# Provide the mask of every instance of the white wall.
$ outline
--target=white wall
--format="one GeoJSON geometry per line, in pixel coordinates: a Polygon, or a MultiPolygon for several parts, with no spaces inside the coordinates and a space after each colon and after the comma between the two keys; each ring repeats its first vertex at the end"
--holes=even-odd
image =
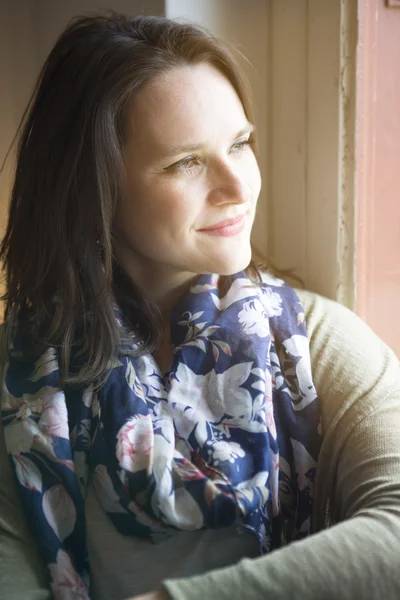
{"type": "Polygon", "coordinates": [[[268,83],[271,95],[270,136],[271,153],[269,199],[269,254],[282,268],[295,268],[309,288],[335,299],[338,279],[339,191],[339,90],[340,68],[340,25],[341,3],[329,0],[277,0],[271,3],[271,18],[269,31],[271,47],[271,76],[268,83]]]}

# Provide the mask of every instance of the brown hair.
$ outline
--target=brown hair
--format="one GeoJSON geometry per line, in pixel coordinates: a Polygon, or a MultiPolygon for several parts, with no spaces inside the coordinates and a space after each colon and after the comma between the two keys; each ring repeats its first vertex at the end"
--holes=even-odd
{"type": "MultiPolygon", "coordinates": [[[[131,97],[140,86],[159,74],[180,65],[209,62],[229,79],[242,102],[247,118],[254,121],[247,83],[232,53],[225,44],[200,27],[155,16],[130,17],[111,11],[107,13],[77,17],[71,21],[56,42],[41,71],[35,88],[18,130],[17,160],[7,227],[0,251],[6,274],[5,340],[8,348],[17,324],[38,347],[55,346],[60,349],[62,382],[97,383],[105,376],[110,359],[118,350],[124,336],[132,341],[132,331],[142,340],[141,352],[151,352],[157,344],[159,327],[157,307],[150,303],[116,263],[113,255],[112,228],[114,212],[121,195],[124,175],[122,153],[126,132],[126,113],[131,97]],[[69,369],[74,352],[84,352],[87,360],[79,375],[72,376],[69,369]],[[113,310],[116,300],[126,320],[124,329],[118,327],[113,310]]],[[[250,266],[249,271],[256,275],[256,268],[250,266]]]]}

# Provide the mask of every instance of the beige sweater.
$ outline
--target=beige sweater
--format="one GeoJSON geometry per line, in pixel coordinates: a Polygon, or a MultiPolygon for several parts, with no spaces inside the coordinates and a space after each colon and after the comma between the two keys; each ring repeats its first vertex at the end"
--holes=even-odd
{"type": "MultiPolygon", "coordinates": [[[[393,352],[382,343],[361,320],[342,306],[308,292],[298,291],[306,313],[314,380],[320,400],[324,439],[318,465],[313,518],[315,535],[260,558],[242,560],[239,564],[186,579],[166,581],[165,586],[173,600],[253,599],[266,598],[275,600],[328,600],[332,599],[396,600],[400,599],[400,365],[393,352]]],[[[0,429],[0,600],[39,600],[51,597],[47,584],[46,573],[23,515],[16,487],[6,455],[3,434],[0,429]]]]}

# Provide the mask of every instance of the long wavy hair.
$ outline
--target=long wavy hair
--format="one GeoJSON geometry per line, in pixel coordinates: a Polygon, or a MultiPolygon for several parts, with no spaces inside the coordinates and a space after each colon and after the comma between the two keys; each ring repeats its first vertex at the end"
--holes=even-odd
{"type": "MultiPolygon", "coordinates": [[[[144,83],[175,67],[206,62],[213,65],[231,82],[241,101],[248,120],[255,122],[248,85],[231,48],[201,27],[154,16],[129,17],[112,11],[99,14],[80,16],[71,20],[56,42],[40,72],[36,86],[18,128],[16,162],[7,227],[0,249],[6,280],[4,337],[6,348],[10,348],[16,327],[24,332],[34,351],[52,345],[59,350],[62,383],[99,383],[105,378],[110,359],[118,352],[124,338],[130,343],[141,339],[140,352],[151,352],[157,347],[160,324],[158,308],[145,297],[116,262],[113,250],[113,221],[115,209],[122,195],[124,176],[122,153],[128,130],[128,111],[132,96],[144,83]],[[77,374],[70,371],[71,359],[75,353],[85,355],[84,365],[77,374]],[[123,328],[117,324],[114,311],[116,302],[123,313],[123,328]]],[[[254,280],[257,276],[257,269],[252,262],[247,270],[254,280]]]]}

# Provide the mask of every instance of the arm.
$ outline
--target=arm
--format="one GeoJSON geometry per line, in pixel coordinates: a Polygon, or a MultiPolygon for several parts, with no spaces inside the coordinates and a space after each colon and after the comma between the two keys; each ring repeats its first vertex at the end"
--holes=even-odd
{"type": "Polygon", "coordinates": [[[0,600],[47,600],[52,598],[48,583],[47,573],[44,565],[40,558],[34,541],[31,535],[21,507],[18,491],[11,468],[5,446],[3,429],[0,417],[0,600]]]}
{"type": "Polygon", "coordinates": [[[307,317],[315,384],[320,397],[324,440],[318,467],[319,489],[315,507],[318,522],[323,522],[326,504],[323,496],[331,496],[332,516],[339,522],[332,527],[263,557],[243,560],[237,565],[187,579],[167,580],[163,586],[174,600],[235,599],[304,600],[351,600],[355,598],[397,600],[400,596],[400,383],[399,361],[363,322],[346,309],[334,303],[307,293],[300,293],[307,317]]]}

